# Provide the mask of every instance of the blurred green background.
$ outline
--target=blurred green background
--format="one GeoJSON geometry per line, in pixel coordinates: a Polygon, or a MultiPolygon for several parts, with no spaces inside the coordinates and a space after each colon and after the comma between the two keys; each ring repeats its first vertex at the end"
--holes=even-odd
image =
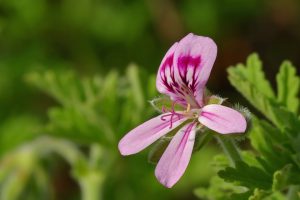
{"type": "MultiPolygon", "coordinates": [[[[162,58],[170,45],[190,32],[211,37],[215,40],[218,46],[218,56],[208,86],[215,93],[231,98],[231,102],[238,102],[237,95],[227,80],[226,67],[242,61],[253,51],[258,52],[263,60],[268,78],[274,81],[274,76],[282,60],[290,59],[296,66],[300,66],[299,48],[300,44],[300,2],[296,0],[178,0],[75,0],[1,0],[0,6],[0,156],[2,157],[19,146],[30,142],[44,133],[55,132],[55,135],[74,142],[85,155],[90,143],[101,141],[101,137],[97,138],[106,120],[85,129],[76,126],[65,135],[55,122],[60,120],[65,121],[67,114],[73,108],[80,122],[70,119],[70,124],[81,123],[80,110],[76,110],[80,103],[71,103],[72,95],[65,94],[73,89],[86,91],[84,83],[76,88],[77,80],[86,77],[91,78],[92,82],[98,82],[94,76],[99,74],[101,80],[115,81],[106,92],[102,106],[108,106],[106,110],[100,110],[96,115],[103,111],[103,118],[111,122],[115,136],[114,142],[109,147],[116,157],[105,180],[103,192],[105,199],[196,199],[192,192],[195,187],[208,184],[209,177],[214,173],[210,166],[211,157],[219,151],[218,145],[210,145],[196,153],[184,177],[172,190],[165,189],[155,179],[153,165],[147,163],[147,152],[138,155],[122,158],[117,152],[117,141],[129,130],[155,113],[148,106],[147,101],[156,96],[154,77],[162,58]],[[119,97],[118,96],[128,84],[134,89],[136,76],[140,79],[141,90],[145,91],[142,98],[136,97],[136,93],[119,97]],[[138,99],[140,108],[138,116],[134,119],[129,116],[136,115],[135,102],[119,109],[109,102],[131,102],[131,99],[138,99]],[[57,94],[58,89],[50,89],[56,81],[48,81],[52,78],[62,81],[62,97],[57,94]],[[90,132],[95,135],[80,137],[75,136],[77,131],[86,134],[90,132]],[[53,111],[52,107],[61,106],[68,111],[53,111]],[[129,63],[135,63],[138,67],[128,68],[129,63]],[[42,75],[47,69],[52,72],[42,75]],[[127,115],[121,120],[121,115],[127,115]],[[143,114],[146,109],[148,114],[143,114]],[[138,76],[134,70],[138,70],[138,76]],[[47,129],[41,128],[46,125],[47,129]],[[117,78],[113,79],[115,73],[117,78]]],[[[35,192],[27,199],[80,199],[79,186],[69,173],[70,166],[59,157],[45,156],[43,163],[48,179],[48,192],[39,195],[35,192]]],[[[102,85],[106,83],[100,81],[98,92],[103,90],[102,85]]],[[[22,192],[21,199],[29,195],[22,192]]],[[[27,181],[25,187],[32,187],[27,181]]],[[[93,109],[94,104],[89,109],[93,109]]]]}

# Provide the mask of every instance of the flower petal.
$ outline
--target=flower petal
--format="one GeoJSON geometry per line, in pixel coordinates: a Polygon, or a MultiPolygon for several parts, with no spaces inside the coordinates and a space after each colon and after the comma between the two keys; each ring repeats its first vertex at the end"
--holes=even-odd
{"type": "Polygon", "coordinates": [[[213,40],[207,37],[197,36],[190,33],[190,34],[185,37],[177,43],[174,44],[168,51],[163,59],[158,71],[156,85],[159,92],[170,96],[172,100],[184,105],[191,104],[192,107],[196,107],[203,106],[203,98],[204,88],[215,60],[217,52],[217,47],[213,40]]]}
{"type": "Polygon", "coordinates": [[[186,102],[184,98],[179,92],[179,84],[178,86],[176,79],[175,81],[174,66],[173,61],[174,53],[178,44],[177,41],[176,43],[172,45],[170,49],[168,50],[161,63],[157,74],[156,85],[157,89],[160,93],[168,95],[172,100],[177,102],[183,105],[186,105],[186,102]]]}
{"type": "Polygon", "coordinates": [[[190,33],[179,42],[176,48],[174,55],[174,63],[175,79],[184,90],[188,90],[188,92],[184,91],[186,95],[191,96],[195,98],[198,105],[203,106],[203,96],[204,90],[212,68],[216,58],[217,52],[217,47],[215,43],[212,39],[208,37],[198,36],[190,33]]]}
{"type": "Polygon", "coordinates": [[[158,163],[155,172],[155,174],[160,183],[169,188],[171,188],[181,177],[185,171],[190,160],[193,149],[195,139],[196,127],[196,123],[189,123],[179,130],[179,131],[174,137],[168,146],[158,163]]]}
{"type": "Polygon", "coordinates": [[[119,150],[122,155],[127,155],[134,154],[142,150],[147,147],[158,139],[172,130],[181,124],[187,119],[180,115],[171,115],[171,113],[165,113],[149,120],[132,130],[121,139],[118,146],[119,150]]]}
{"type": "Polygon", "coordinates": [[[245,118],[242,114],[235,110],[221,105],[213,104],[209,104],[211,105],[204,106],[201,113],[199,118],[198,119],[200,123],[201,123],[210,129],[222,134],[235,133],[240,133],[245,132],[247,124],[245,118]]]}

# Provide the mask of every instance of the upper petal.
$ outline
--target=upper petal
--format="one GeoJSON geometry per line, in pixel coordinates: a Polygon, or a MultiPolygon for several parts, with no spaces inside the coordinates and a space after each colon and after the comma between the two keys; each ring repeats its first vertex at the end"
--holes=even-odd
{"type": "Polygon", "coordinates": [[[201,123],[210,129],[222,134],[235,133],[240,133],[245,132],[247,125],[246,119],[245,118],[242,114],[235,110],[231,108],[225,106],[214,104],[209,104],[211,105],[204,106],[200,115],[198,119],[200,123],[201,123]]]}
{"type": "Polygon", "coordinates": [[[174,100],[183,105],[190,104],[194,107],[203,106],[203,98],[204,88],[215,60],[217,52],[217,47],[213,40],[207,37],[197,36],[190,33],[177,43],[174,44],[168,51],[163,59],[158,71],[156,84],[158,91],[169,96],[174,100]]]}
{"type": "Polygon", "coordinates": [[[190,160],[193,149],[195,139],[196,127],[196,123],[189,123],[181,128],[171,141],[167,148],[160,159],[155,170],[155,174],[160,183],[169,188],[173,186],[181,177],[185,171],[190,160]]]}
{"type": "Polygon", "coordinates": [[[128,155],[136,153],[142,150],[154,142],[158,139],[172,130],[178,126],[186,120],[183,116],[177,115],[170,116],[171,113],[165,113],[149,120],[132,130],[123,137],[120,141],[118,147],[122,155],[128,155]]]}
{"type": "Polygon", "coordinates": [[[175,75],[176,79],[184,88],[188,88],[192,95],[200,106],[203,106],[203,96],[204,90],[217,55],[217,47],[215,43],[212,39],[208,37],[198,36],[190,33],[180,41],[178,45],[174,54],[174,63],[175,75]]]}
{"type": "Polygon", "coordinates": [[[170,96],[172,100],[182,104],[185,105],[185,101],[184,96],[180,95],[179,85],[175,79],[174,68],[173,57],[174,59],[174,53],[178,44],[177,41],[176,43],[172,45],[170,49],[168,50],[161,63],[157,74],[156,83],[157,90],[161,93],[170,96]]]}

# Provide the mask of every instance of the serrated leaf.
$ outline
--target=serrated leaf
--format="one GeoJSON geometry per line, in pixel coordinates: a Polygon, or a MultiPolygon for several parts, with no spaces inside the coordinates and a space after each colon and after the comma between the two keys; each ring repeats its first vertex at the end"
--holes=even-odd
{"type": "Polygon", "coordinates": [[[49,115],[50,120],[47,126],[48,133],[67,138],[74,141],[86,144],[96,142],[107,145],[114,146],[116,142],[117,134],[122,135],[136,124],[140,123],[142,119],[151,115],[150,109],[146,108],[144,91],[143,86],[148,84],[148,78],[141,79],[137,65],[131,65],[127,70],[126,76],[122,77],[115,71],[109,72],[105,77],[95,76],[87,78],[81,78],[71,71],[60,73],[52,71],[48,71],[44,73],[38,73],[34,72],[26,76],[28,81],[37,87],[60,103],[61,107],[50,108],[49,115]]]}
{"type": "Polygon", "coordinates": [[[209,184],[210,184],[208,188],[201,187],[194,190],[194,193],[198,198],[206,200],[232,200],[230,199],[239,200],[243,200],[247,198],[250,194],[247,190],[246,188],[234,185],[234,184],[226,182],[220,178],[216,176],[215,176],[213,177],[212,177],[209,184]]]}
{"type": "Polygon", "coordinates": [[[84,99],[82,86],[77,76],[73,71],[53,72],[55,71],[47,71],[43,73],[32,72],[26,75],[26,80],[31,84],[42,90],[60,103],[65,106],[68,106],[73,103],[73,104],[84,99]]]}
{"type": "Polygon", "coordinates": [[[272,190],[275,191],[279,191],[285,188],[289,183],[289,179],[291,175],[292,169],[292,164],[288,164],[281,169],[282,170],[277,170],[273,175],[273,181],[272,190]]]}
{"type": "Polygon", "coordinates": [[[256,167],[250,166],[243,162],[240,162],[236,164],[236,168],[228,167],[224,170],[218,171],[218,175],[226,181],[231,182],[235,182],[239,183],[239,185],[247,187],[251,189],[258,188],[266,189],[270,189],[271,187],[271,177],[261,169],[256,167]]]}
{"type": "Polygon", "coordinates": [[[274,96],[273,91],[270,87],[270,84],[264,79],[264,75],[261,69],[261,65],[256,63],[260,63],[257,56],[253,56],[248,57],[247,66],[240,64],[235,67],[230,67],[228,70],[230,83],[256,108],[270,120],[274,124],[281,129],[288,128],[294,130],[300,130],[300,122],[295,114],[289,111],[285,108],[279,103],[277,101],[274,96]],[[257,76],[257,78],[254,77],[257,76]]]}
{"type": "Polygon", "coordinates": [[[253,193],[249,198],[249,200],[260,200],[264,199],[264,197],[268,196],[270,193],[260,189],[256,188],[253,193]]]}
{"type": "Polygon", "coordinates": [[[238,64],[235,68],[229,67],[228,71],[230,75],[234,76],[235,74],[239,76],[243,79],[248,81],[255,86],[260,93],[266,96],[271,98],[275,96],[272,88],[268,80],[265,79],[265,75],[263,71],[262,70],[262,63],[257,54],[253,53],[247,58],[246,65],[240,64],[238,64]]]}
{"type": "Polygon", "coordinates": [[[297,113],[299,109],[299,100],[298,96],[300,89],[300,80],[298,76],[296,76],[296,70],[292,63],[288,61],[286,61],[281,64],[279,73],[278,73],[276,78],[277,82],[278,91],[277,98],[279,102],[286,106],[288,110],[292,112],[297,113]]]}
{"type": "Polygon", "coordinates": [[[218,170],[225,169],[225,168],[230,166],[230,161],[227,156],[223,154],[219,154],[219,155],[214,156],[212,165],[214,165],[212,166],[218,170]]]}
{"type": "Polygon", "coordinates": [[[267,171],[271,173],[275,170],[283,167],[286,163],[291,162],[290,153],[289,149],[287,149],[289,145],[289,141],[287,139],[279,130],[275,128],[265,121],[259,120],[255,117],[253,120],[253,127],[249,135],[252,147],[256,150],[261,154],[267,163],[267,166],[272,167],[272,170],[268,169],[267,171]]]}
{"type": "Polygon", "coordinates": [[[53,108],[49,110],[49,115],[50,121],[46,127],[47,132],[51,134],[56,136],[65,137],[82,144],[86,143],[99,142],[107,145],[111,143],[113,139],[114,134],[113,129],[108,123],[104,123],[108,120],[94,112],[92,112],[88,109],[81,110],[77,108],[73,108],[53,108]]]}
{"type": "Polygon", "coordinates": [[[256,188],[253,193],[249,198],[249,200],[284,200],[287,198],[279,192],[273,192],[261,190],[256,188]]]}

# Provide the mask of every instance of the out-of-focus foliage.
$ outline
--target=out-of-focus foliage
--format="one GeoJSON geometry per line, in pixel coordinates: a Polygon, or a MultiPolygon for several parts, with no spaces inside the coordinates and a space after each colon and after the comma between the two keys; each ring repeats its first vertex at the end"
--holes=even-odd
{"type": "Polygon", "coordinates": [[[300,166],[299,159],[300,151],[299,147],[300,141],[299,126],[300,128],[299,111],[299,91],[300,79],[295,73],[295,69],[290,62],[286,61],[281,65],[280,70],[277,76],[277,86],[278,90],[277,94],[273,91],[262,70],[262,64],[257,55],[255,54],[249,56],[245,65],[239,64],[235,67],[228,68],[230,82],[251,104],[265,116],[265,119],[261,119],[253,115],[252,123],[252,127],[248,136],[253,149],[245,151],[242,157],[242,161],[235,163],[235,168],[225,164],[219,168],[218,175],[227,182],[212,178],[211,185],[208,189],[200,189],[196,190],[196,194],[207,199],[220,199],[220,197],[228,199],[247,199],[251,200],[258,199],[300,199],[299,193],[300,189],[300,166]],[[244,186],[247,190],[243,192],[234,190],[238,186],[244,186]],[[226,192],[231,190],[231,195],[226,192]]]}
{"type": "Polygon", "coordinates": [[[24,115],[8,119],[1,124],[0,131],[0,157],[8,151],[12,150],[15,147],[19,145],[25,141],[29,141],[34,138],[38,136],[39,136],[41,129],[41,125],[39,121],[39,120],[32,116],[24,115]]]}
{"type": "MultiPolygon", "coordinates": [[[[73,194],[75,198],[89,199],[93,200],[101,198],[107,199],[121,199],[116,190],[124,191],[123,197],[129,199],[144,195],[145,188],[149,188],[146,199],[153,199],[159,193],[166,198],[177,195],[172,193],[163,193],[163,188],[158,184],[153,175],[153,168],[147,163],[147,159],[129,160],[125,163],[117,150],[117,144],[120,137],[143,120],[148,118],[153,114],[153,110],[147,100],[156,95],[154,76],[147,76],[132,64],[127,69],[124,76],[115,71],[111,71],[105,76],[82,77],[71,71],[58,71],[34,72],[26,74],[25,81],[45,93],[58,103],[48,109],[48,118],[46,122],[37,121],[26,116],[14,119],[4,123],[2,128],[3,154],[0,164],[0,187],[2,199],[40,199],[47,196],[51,199],[57,196],[57,187],[53,185],[51,161],[57,160],[57,155],[63,159],[71,168],[70,175],[78,184],[79,189],[73,194]],[[10,142],[11,137],[15,137],[15,142],[10,142]],[[24,174],[22,180],[20,177],[22,173],[24,174]],[[139,177],[143,175],[143,182],[139,177]],[[9,152],[14,146],[15,150],[9,152]]],[[[178,189],[178,193],[201,179],[206,180],[210,174],[209,163],[202,165],[200,160],[191,165],[191,171],[178,189]],[[194,177],[193,174],[198,171],[199,163],[206,172],[200,177],[194,177]]],[[[207,148],[203,150],[202,160],[206,160],[215,153],[215,149],[207,148]]],[[[181,192],[181,197],[186,195],[181,192]]]]}
{"type": "Polygon", "coordinates": [[[31,73],[26,76],[27,80],[55,99],[62,107],[56,106],[47,111],[50,120],[45,131],[52,134],[70,139],[79,143],[86,143],[97,142],[108,145],[116,145],[117,139],[123,133],[131,127],[139,122],[142,116],[151,116],[152,110],[145,106],[147,100],[156,95],[153,85],[154,77],[152,76],[143,78],[141,73],[139,74],[138,69],[134,64],[128,68],[126,77],[121,77],[116,71],[112,71],[104,77],[96,76],[92,78],[84,78],[81,80],[72,71],[62,73],[49,71],[42,74],[36,73],[31,73]],[[147,80],[142,84],[141,80],[147,80]]]}

